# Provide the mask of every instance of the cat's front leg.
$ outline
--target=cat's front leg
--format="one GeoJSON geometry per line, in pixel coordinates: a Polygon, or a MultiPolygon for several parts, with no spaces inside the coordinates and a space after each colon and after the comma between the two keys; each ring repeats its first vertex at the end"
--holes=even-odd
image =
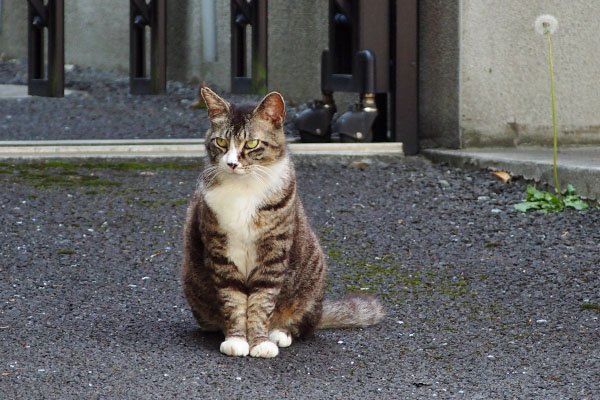
{"type": "Polygon", "coordinates": [[[219,296],[222,302],[222,312],[225,318],[225,330],[224,328],[225,339],[220,346],[220,351],[224,354],[231,356],[247,356],[249,353],[249,346],[246,335],[247,327],[247,319],[246,312],[248,304],[248,298],[246,294],[233,288],[226,288],[219,291],[219,296]]]}
{"type": "Polygon", "coordinates": [[[263,289],[252,292],[249,296],[248,301],[248,312],[247,329],[248,339],[250,346],[250,355],[253,357],[271,358],[277,356],[279,352],[277,345],[269,340],[269,319],[273,311],[275,304],[275,294],[273,290],[266,289],[263,289]]]}
{"type": "Polygon", "coordinates": [[[271,358],[277,356],[279,352],[277,344],[269,340],[269,321],[275,307],[277,295],[280,293],[281,283],[279,277],[267,274],[267,276],[257,277],[249,280],[250,293],[248,297],[247,328],[248,341],[250,345],[250,355],[256,357],[271,358]]]}

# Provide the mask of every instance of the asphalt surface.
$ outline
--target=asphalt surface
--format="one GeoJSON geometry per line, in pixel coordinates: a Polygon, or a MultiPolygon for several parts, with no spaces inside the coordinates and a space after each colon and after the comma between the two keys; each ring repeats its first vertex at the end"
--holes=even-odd
{"type": "MultiPolygon", "coordinates": [[[[406,398],[525,399],[600,399],[600,277],[600,210],[566,211],[559,214],[516,213],[512,206],[524,198],[526,183],[518,179],[503,185],[489,174],[429,164],[424,158],[380,157],[303,156],[296,158],[300,192],[308,213],[328,255],[330,267],[328,295],[336,298],[348,291],[372,291],[384,301],[388,314],[382,325],[366,329],[319,331],[313,339],[294,343],[274,359],[230,358],[219,354],[220,335],[200,333],[182,294],[179,276],[182,225],[185,209],[202,167],[201,159],[174,160],[23,162],[0,162],[0,395],[1,399],[177,399],[181,398],[402,399],[406,398]]],[[[171,82],[166,96],[129,96],[126,75],[75,68],[67,73],[67,87],[85,92],[62,98],[0,99],[0,140],[201,137],[208,123],[204,111],[188,108],[196,98],[197,84],[171,82]]],[[[0,61],[0,83],[25,83],[25,64],[0,61]]],[[[226,95],[229,100],[240,101],[245,97],[226,95]]]]}
{"type": "Polygon", "coordinates": [[[519,214],[511,208],[525,195],[525,182],[500,183],[487,172],[470,172],[431,164],[421,158],[383,157],[303,157],[297,158],[299,186],[306,209],[330,259],[329,297],[353,290],[371,291],[383,299],[388,313],[382,325],[366,329],[319,331],[312,340],[296,342],[274,359],[232,358],[219,354],[220,335],[199,333],[181,290],[178,272],[181,258],[181,230],[187,201],[194,188],[202,160],[184,160],[147,163],[4,163],[0,168],[0,381],[4,399],[268,398],[363,398],[600,399],[599,257],[600,211],[519,214]]]}

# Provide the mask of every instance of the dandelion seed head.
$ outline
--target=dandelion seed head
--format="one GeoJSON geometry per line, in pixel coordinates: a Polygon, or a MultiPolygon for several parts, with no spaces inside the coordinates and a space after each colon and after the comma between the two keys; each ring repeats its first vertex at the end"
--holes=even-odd
{"type": "Polygon", "coordinates": [[[542,35],[546,35],[547,33],[551,34],[555,32],[558,27],[558,20],[554,16],[547,14],[540,16],[536,18],[534,26],[536,32],[542,35]]]}

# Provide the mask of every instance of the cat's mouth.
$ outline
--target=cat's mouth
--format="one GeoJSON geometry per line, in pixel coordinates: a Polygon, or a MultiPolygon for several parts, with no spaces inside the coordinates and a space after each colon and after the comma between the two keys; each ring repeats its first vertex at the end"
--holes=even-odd
{"type": "Polygon", "coordinates": [[[224,170],[229,174],[234,175],[247,175],[250,171],[245,167],[244,167],[239,166],[235,168],[228,167],[224,170]]]}

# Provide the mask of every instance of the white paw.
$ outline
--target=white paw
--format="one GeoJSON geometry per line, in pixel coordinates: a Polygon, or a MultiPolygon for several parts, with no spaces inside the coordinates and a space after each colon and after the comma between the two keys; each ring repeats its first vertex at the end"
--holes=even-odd
{"type": "Polygon", "coordinates": [[[288,347],[290,346],[292,342],[292,338],[291,334],[289,334],[283,331],[278,329],[275,329],[270,332],[269,336],[269,340],[277,345],[277,346],[282,347],[288,347]]]}
{"type": "Polygon", "coordinates": [[[249,353],[249,345],[245,339],[239,338],[230,338],[221,343],[220,347],[220,351],[224,354],[231,356],[247,356],[249,353]]]}
{"type": "Polygon", "coordinates": [[[250,355],[253,357],[257,357],[270,358],[277,356],[279,351],[277,345],[269,341],[264,341],[253,347],[250,351],[250,355]]]}

